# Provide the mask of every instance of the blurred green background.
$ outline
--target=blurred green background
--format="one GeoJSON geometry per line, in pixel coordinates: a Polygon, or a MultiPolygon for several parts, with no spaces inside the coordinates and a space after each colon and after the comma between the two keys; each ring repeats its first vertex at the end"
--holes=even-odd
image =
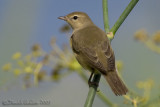
{"type": "MultiPolygon", "coordinates": [[[[57,19],[58,16],[62,16],[74,11],[82,11],[88,13],[88,14],[96,25],[103,29],[102,1],[91,1],[81,0],[77,1],[73,0],[0,0],[0,51],[0,66],[3,66],[5,63],[12,62],[11,58],[14,53],[18,51],[25,55],[30,52],[31,46],[36,43],[39,43],[43,49],[48,53],[51,49],[49,43],[52,37],[55,37],[57,40],[57,45],[61,47],[63,43],[69,44],[69,40],[66,34],[60,32],[60,28],[66,23],[57,19]]],[[[121,60],[123,64],[122,76],[128,87],[135,90],[137,93],[141,94],[142,91],[136,88],[136,83],[139,81],[143,81],[149,79],[147,78],[155,80],[155,85],[152,92],[152,97],[156,96],[158,92],[159,82],[159,77],[160,55],[153,52],[147,48],[142,43],[135,41],[133,36],[136,31],[140,29],[146,29],[150,36],[160,29],[160,16],[159,12],[160,8],[159,6],[160,2],[159,0],[150,1],[152,0],[140,0],[133,10],[129,15],[125,21],[117,32],[113,41],[112,42],[112,46],[115,52],[116,60],[121,60]]],[[[3,72],[1,69],[0,74],[0,101],[5,101],[9,99],[14,101],[22,99],[26,100],[27,99],[38,101],[42,99],[47,100],[51,102],[51,104],[45,106],[50,107],[83,107],[84,102],[88,92],[88,85],[75,73],[65,77],[58,82],[46,81],[41,82],[38,87],[33,86],[24,90],[21,85],[22,81],[21,76],[15,77],[12,73],[8,72],[3,72]]],[[[110,26],[112,26],[118,18],[130,1],[131,0],[116,1],[118,0],[109,0],[109,16],[110,26]]],[[[123,97],[115,97],[109,88],[110,87],[102,82],[104,82],[103,77],[100,84],[100,89],[114,102],[121,104],[123,103],[123,97]]],[[[93,107],[106,107],[104,103],[96,97],[93,107]]],[[[42,104],[37,107],[44,107],[42,104]]],[[[0,107],[4,107],[3,106],[1,102],[0,107]]],[[[22,107],[26,105],[20,105],[22,107]]]]}

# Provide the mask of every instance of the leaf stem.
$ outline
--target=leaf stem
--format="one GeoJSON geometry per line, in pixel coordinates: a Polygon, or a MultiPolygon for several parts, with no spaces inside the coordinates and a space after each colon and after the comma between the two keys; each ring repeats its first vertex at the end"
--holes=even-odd
{"type": "Polygon", "coordinates": [[[84,107],[92,107],[93,102],[97,91],[98,85],[100,80],[101,74],[94,74],[93,81],[91,82],[96,83],[90,86],[88,94],[84,107]],[[97,85],[96,86],[96,84],[97,84],[97,85]]]}
{"type": "Polygon", "coordinates": [[[119,18],[111,29],[110,32],[114,32],[113,33],[114,36],[115,34],[121,25],[127,17],[131,11],[135,6],[139,0],[132,0],[128,5],[119,18]]]}
{"type": "Polygon", "coordinates": [[[106,33],[110,32],[109,31],[109,24],[108,11],[108,0],[104,0],[102,1],[103,9],[103,14],[104,28],[106,33]]]}

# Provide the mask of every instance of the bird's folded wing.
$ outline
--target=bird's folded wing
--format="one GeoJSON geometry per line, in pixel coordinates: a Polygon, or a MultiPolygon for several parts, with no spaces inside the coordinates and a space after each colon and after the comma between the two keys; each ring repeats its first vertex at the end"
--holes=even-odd
{"type": "Polygon", "coordinates": [[[114,53],[111,47],[109,42],[105,41],[104,41],[101,46],[102,47],[102,51],[103,51],[107,59],[106,62],[107,60],[108,67],[108,71],[113,71],[115,68],[115,58],[114,53]]]}
{"type": "Polygon", "coordinates": [[[107,65],[107,70],[105,66],[106,65],[103,65],[98,56],[96,48],[92,46],[85,46],[81,45],[84,44],[79,42],[83,42],[85,41],[81,41],[75,42],[77,41],[73,38],[74,34],[71,38],[72,43],[72,47],[73,51],[77,54],[79,54],[83,55],[86,61],[92,66],[96,69],[100,71],[102,74],[106,74],[108,70],[109,71],[113,71],[115,68],[115,59],[114,54],[112,50],[108,41],[106,40],[102,42],[102,41],[98,43],[96,43],[98,44],[93,46],[98,46],[96,47],[101,46],[98,48],[102,48],[100,50],[102,51],[102,55],[103,53],[106,57],[105,58],[107,63],[106,67],[107,65]]]}
{"type": "Polygon", "coordinates": [[[103,41],[105,42],[102,42],[99,44],[101,49],[100,49],[105,56],[105,57],[107,64],[108,65],[104,65],[98,56],[98,55],[94,47],[93,48],[89,47],[91,48],[87,47],[82,47],[81,49],[81,53],[82,51],[83,55],[85,55],[88,60],[88,64],[89,63],[102,73],[105,74],[109,71],[114,71],[115,67],[115,59],[114,54],[111,48],[109,43],[107,41],[103,41]],[[105,66],[107,66],[107,70],[106,68],[105,66]]]}
{"type": "Polygon", "coordinates": [[[85,47],[86,48],[82,48],[81,51],[82,53],[85,57],[87,62],[94,68],[98,70],[103,74],[106,74],[106,70],[102,63],[101,63],[95,50],[91,48],[85,47]]]}

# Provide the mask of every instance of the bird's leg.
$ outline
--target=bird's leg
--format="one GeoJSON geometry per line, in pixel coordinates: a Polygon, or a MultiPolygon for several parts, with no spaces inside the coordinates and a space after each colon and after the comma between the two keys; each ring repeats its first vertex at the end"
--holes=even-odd
{"type": "Polygon", "coordinates": [[[94,72],[93,70],[89,78],[88,83],[89,87],[91,87],[93,85],[97,87],[98,87],[98,83],[93,81],[92,80],[92,79],[94,72]]]}
{"type": "Polygon", "coordinates": [[[92,77],[94,73],[95,72],[91,72],[91,74],[88,81],[89,88],[92,82],[91,79],[92,81],[92,77]]]}

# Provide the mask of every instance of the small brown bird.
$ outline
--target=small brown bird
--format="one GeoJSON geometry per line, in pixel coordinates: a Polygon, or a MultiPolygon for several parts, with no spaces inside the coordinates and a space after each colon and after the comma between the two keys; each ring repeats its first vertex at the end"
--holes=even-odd
{"type": "Polygon", "coordinates": [[[82,12],[74,12],[62,17],[59,17],[59,19],[64,20],[70,24],[73,30],[73,32],[71,38],[70,38],[72,46],[72,49],[74,53],[77,60],[83,68],[87,69],[93,73],[101,73],[105,78],[109,84],[112,90],[115,94],[116,95],[125,95],[128,91],[127,87],[125,85],[121,79],[119,77],[116,70],[115,63],[115,58],[114,53],[111,47],[110,42],[106,35],[106,33],[95,25],[87,14],[82,12]]]}

